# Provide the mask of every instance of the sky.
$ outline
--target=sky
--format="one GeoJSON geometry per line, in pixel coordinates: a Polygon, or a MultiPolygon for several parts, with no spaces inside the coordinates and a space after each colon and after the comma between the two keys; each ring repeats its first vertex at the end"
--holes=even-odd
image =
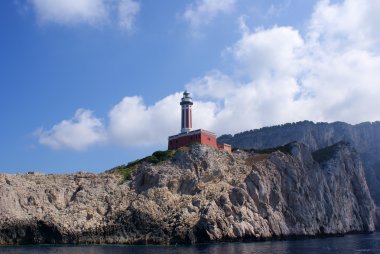
{"type": "Polygon", "coordinates": [[[380,120],[380,36],[378,25],[380,21],[380,1],[358,0],[188,0],[184,1],[112,0],[9,0],[0,2],[0,173],[22,173],[32,171],[47,173],[68,173],[81,171],[100,172],[148,155],[157,150],[167,150],[167,137],[180,132],[180,97],[186,88],[194,98],[193,115],[193,127],[207,129],[218,134],[232,134],[261,127],[307,120],[327,122],[342,121],[354,124],[362,122],[380,120]]]}

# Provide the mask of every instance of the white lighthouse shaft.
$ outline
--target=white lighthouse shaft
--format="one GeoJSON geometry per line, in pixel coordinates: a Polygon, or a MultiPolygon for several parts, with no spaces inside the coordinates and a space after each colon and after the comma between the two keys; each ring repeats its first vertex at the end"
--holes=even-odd
{"type": "Polygon", "coordinates": [[[192,107],[193,103],[192,99],[187,91],[186,90],[183,94],[183,98],[181,100],[181,104],[180,102],[181,108],[181,133],[185,133],[191,131],[192,127],[192,107]]]}

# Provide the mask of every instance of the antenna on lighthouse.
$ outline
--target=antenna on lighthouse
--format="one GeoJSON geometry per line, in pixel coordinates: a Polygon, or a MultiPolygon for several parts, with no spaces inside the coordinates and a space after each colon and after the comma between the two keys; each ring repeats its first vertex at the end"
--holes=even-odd
{"type": "Polygon", "coordinates": [[[183,94],[183,96],[180,103],[181,107],[181,133],[183,133],[190,132],[192,128],[192,108],[193,102],[189,92],[186,89],[183,94]]]}

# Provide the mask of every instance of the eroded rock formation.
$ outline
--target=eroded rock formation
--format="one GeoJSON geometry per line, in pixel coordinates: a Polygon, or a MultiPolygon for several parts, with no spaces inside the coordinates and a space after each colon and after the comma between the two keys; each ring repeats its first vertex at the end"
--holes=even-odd
{"type": "MultiPolygon", "coordinates": [[[[367,122],[355,125],[351,125],[343,122],[325,123],[315,123],[308,121],[301,122],[270,127],[265,127],[260,129],[243,132],[233,135],[224,135],[219,138],[219,142],[231,144],[234,148],[255,149],[262,149],[279,146],[295,141],[301,142],[307,145],[314,151],[331,145],[341,141],[346,141],[352,144],[358,152],[363,162],[367,181],[372,197],[380,211],[380,122],[367,122]]],[[[380,220],[378,226],[380,231],[380,220]]]]}
{"type": "Polygon", "coordinates": [[[93,174],[83,173],[64,175],[0,175],[0,244],[45,243],[157,243],[162,244],[200,242],[216,240],[279,237],[301,235],[333,234],[362,231],[367,232],[374,230],[375,209],[368,190],[359,156],[349,144],[341,143],[313,153],[302,143],[292,143],[284,147],[263,153],[237,151],[232,154],[206,146],[196,145],[189,149],[180,149],[171,159],[157,164],[141,163],[128,182],[116,173],[93,174]]]}

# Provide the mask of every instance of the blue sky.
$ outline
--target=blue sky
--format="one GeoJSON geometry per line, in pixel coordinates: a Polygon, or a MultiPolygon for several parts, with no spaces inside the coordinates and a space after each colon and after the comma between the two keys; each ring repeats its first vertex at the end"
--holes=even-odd
{"type": "Polygon", "coordinates": [[[204,128],[221,134],[238,132],[270,125],[303,120],[360,122],[379,120],[380,73],[379,36],[377,31],[379,2],[367,0],[324,1],[204,0],[169,1],[120,0],[15,0],[0,2],[0,113],[2,126],[0,130],[0,172],[11,173],[33,171],[52,173],[75,172],[81,170],[99,172],[166,148],[166,137],[179,131],[179,99],[183,90],[188,89],[194,96],[194,124],[196,128],[204,128]]]}

